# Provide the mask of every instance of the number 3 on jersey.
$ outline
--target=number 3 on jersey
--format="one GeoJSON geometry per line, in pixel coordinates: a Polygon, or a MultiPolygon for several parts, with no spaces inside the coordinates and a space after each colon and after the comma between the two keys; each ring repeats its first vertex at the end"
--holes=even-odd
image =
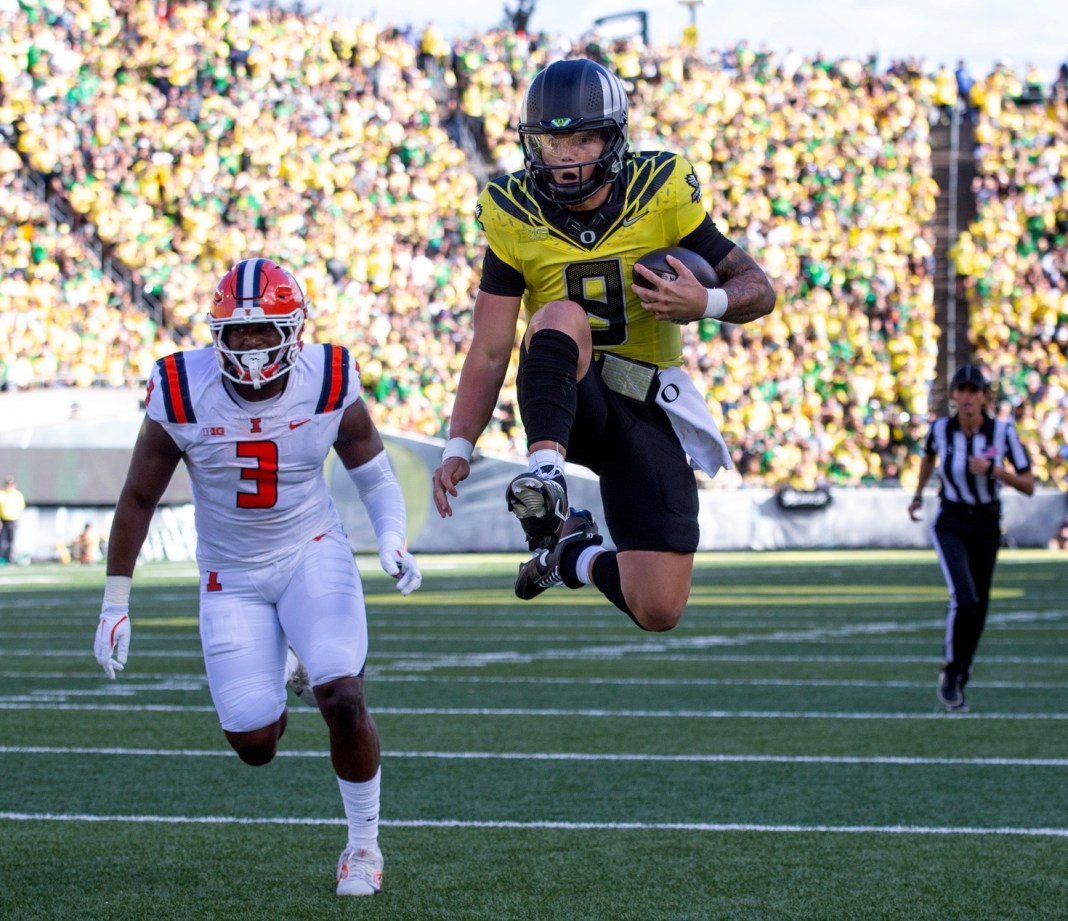
{"type": "Polygon", "coordinates": [[[252,492],[237,491],[237,507],[247,509],[262,509],[275,507],[278,497],[278,447],[274,441],[256,441],[254,442],[240,442],[235,446],[238,458],[250,458],[256,461],[256,467],[242,467],[240,476],[243,481],[251,481],[256,489],[252,492]]]}

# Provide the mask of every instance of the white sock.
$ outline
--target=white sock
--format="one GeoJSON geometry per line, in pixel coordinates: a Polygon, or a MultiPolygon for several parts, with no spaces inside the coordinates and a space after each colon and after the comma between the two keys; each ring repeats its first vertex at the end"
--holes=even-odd
{"type": "Polygon", "coordinates": [[[535,473],[547,478],[563,474],[564,457],[557,449],[539,449],[529,454],[528,468],[531,473],[535,473]]]}
{"type": "Polygon", "coordinates": [[[592,564],[594,560],[600,553],[604,552],[604,548],[598,545],[591,545],[582,550],[576,562],[576,575],[580,582],[584,584],[592,584],[592,564]]]}
{"type": "Polygon", "coordinates": [[[380,783],[381,771],[380,766],[372,779],[361,783],[344,781],[339,776],[338,781],[348,826],[348,847],[362,848],[377,845],[380,799],[380,783]]]}

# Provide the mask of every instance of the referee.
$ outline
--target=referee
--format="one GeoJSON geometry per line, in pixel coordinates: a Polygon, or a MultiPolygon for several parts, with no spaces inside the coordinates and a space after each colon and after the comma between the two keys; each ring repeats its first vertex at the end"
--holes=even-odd
{"type": "Polygon", "coordinates": [[[938,700],[951,712],[965,709],[964,690],[987,615],[991,584],[1001,537],[999,495],[1003,483],[1030,496],[1034,490],[1034,477],[1027,452],[1021,444],[1012,421],[993,419],[989,413],[990,387],[980,368],[970,364],[960,367],[951,380],[950,399],[957,406],[956,414],[935,419],[927,433],[916,493],[908,509],[912,521],[918,521],[922,503],[922,491],[940,461],[940,508],[931,525],[931,535],[949,592],[942,670],[938,682],[938,700]]]}

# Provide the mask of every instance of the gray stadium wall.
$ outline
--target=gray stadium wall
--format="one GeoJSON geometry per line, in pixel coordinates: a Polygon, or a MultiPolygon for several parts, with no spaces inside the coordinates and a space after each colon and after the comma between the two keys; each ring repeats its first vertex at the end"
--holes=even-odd
{"type": "MultiPolygon", "coordinates": [[[[78,412],[71,412],[72,392],[60,391],[47,400],[33,393],[0,395],[0,475],[14,473],[29,505],[18,530],[15,558],[38,561],[55,559],[57,544],[70,542],[88,521],[106,536],[143,413],[136,395],[108,392],[114,406],[102,407],[97,393],[81,396],[78,412]]],[[[773,489],[707,487],[700,492],[701,551],[807,549],[918,548],[931,547],[928,527],[938,507],[932,484],[928,489],[923,522],[913,523],[906,512],[912,492],[897,488],[832,488],[828,504],[818,508],[784,508],[773,489]]],[[[526,551],[520,528],[505,509],[505,486],[524,466],[518,461],[477,455],[469,478],[452,501],[454,516],[441,520],[433,506],[429,480],[441,454],[442,441],[383,433],[387,450],[404,490],[408,508],[410,549],[422,553],[526,551]]],[[[1028,498],[1006,489],[1003,517],[1007,543],[1022,547],[1045,547],[1066,514],[1066,493],[1044,488],[1028,498]]],[[[154,520],[143,555],[144,559],[192,559],[195,549],[188,479],[181,465],[154,520]]],[[[355,551],[374,551],[374,535],[355,488],[333,454],[325,467],[330,487],[355,551]]],[[[588,508],[603,522],[597,480],[578,467],[568,469],[571,504],[588,508]]]]}
{"type": "MultiPolygon", "coordinates": [[[[923,522],[913,523],[906,512],[912,492],[898,488],[832,489],[828,505],[817,509],[791,510],[782,508],[773,489],[706,489],[700,491],[701,551],[808,549],[917,548],[930,547],[929,524],[938,506],[932,490],[926,500],[923,522]]],[[[461,485],[459,496],[452,500],[454,516],[441,520],[432,505],[429,477],[440,456],[442,442],[417,440],[386,434],[387,451],[404,487],[408,509],[410,549],[422,553],[526,551],[518,525],[504,507],[505,486],[524,466],[511,460],[477,457],[470,479],[461,485]]],[[[30,505],[19,526],[15,557],[35,561],[55,560],[57,544],[70,542],[87,521],[105,536],[110,528],[112,510],[126,467],[129,451],[82,449],[77,467],[50,449],[12,449],[0,446],[0,470],[38,470],[65,486],[46,503],[30,505]],[[71,482],[89,484],[78,497],[71,496],[71,482]]],[[[142,557],[147,560],[189,560],[195,555],[195,538],[185,470],[180,468],[166,502],[157,512],[142,557]]],[[[1065,515],[1066,496],[1055,490],[1038,490],[1034,496],[1006,495],[1004,505],[1006,541],[1020,547],[1045,547],[1065,515]]],[[[370,524],[356,490],[340,464],[331,460],[326,467],[331,490],[355,551],[372,552],[375,546],[370,524]]],[[[589,508],[604,522],[596,480],[580,468],[568,468],[571,504],[589,508]]]]}

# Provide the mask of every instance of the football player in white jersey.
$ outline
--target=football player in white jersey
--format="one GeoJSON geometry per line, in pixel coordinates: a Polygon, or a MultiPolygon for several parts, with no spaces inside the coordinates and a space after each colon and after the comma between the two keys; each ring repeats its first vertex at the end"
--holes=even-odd
{"type": "Polygon", "coordinates": [[[169,355],[156,363],[148,386],[147,413],[135,446],[110,533],[105,594],[93,652],[110,679],[125,666],[130,642],[129,598],[135,565],[158,503],[180,460],[187,465],[193,493],[200,583],[200,631],[210,692],[225,736],[242,760],[254,766],[271,762],[287,723],[286,683],[318,707],[329,729],[329,745],[350,831],[336,871],[338,895],[372,895],[381,889],[383,860],[377,843],[381,752],[375,723],[364,702],[363,675],[368,649],[364,596],[351,548],[324,478],[323,463],[333,447],[358,489],[374,527],[382,566],[405,596],[419,587],[422,578],[416,560],[405,550],[406,512],[403,496],[366,405],[360,397],[358,368],[344,347],[303,344],[301,336],[307,311],[303,290],[287,270],[267,259],[247,259],[234,266],[217,285],[209,312],[213,346],[169,355]]]}

